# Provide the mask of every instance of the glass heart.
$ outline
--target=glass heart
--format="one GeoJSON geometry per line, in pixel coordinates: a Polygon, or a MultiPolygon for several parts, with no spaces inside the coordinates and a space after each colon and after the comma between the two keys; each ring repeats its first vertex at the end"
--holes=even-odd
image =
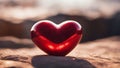
{"type": "Polygon", "coordinates": [[[60,56],[64,56],[70,52],[77,44],[81,39],[82,37],[82,28],[80,24],[78,22],[70,20],[68,21],[66,21],[60,24],[56,24],[52,22],[47,20],[42,20],[44,21],[40,21],[33,25],[33,27],[31,29],[31,37],[33,41],[37,46],[48,54],[51,55],[60,56]]]}

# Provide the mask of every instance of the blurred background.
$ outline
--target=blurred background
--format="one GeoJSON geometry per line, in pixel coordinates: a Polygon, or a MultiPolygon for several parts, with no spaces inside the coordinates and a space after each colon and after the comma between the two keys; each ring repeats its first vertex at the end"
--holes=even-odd
{"type": "Polygon", "coordinates": [[[47,19],[52,21],[56,23],[60,23],[66,20],[73,20],[77,21],[82,25],[83,29],[83,38],[81,42],[93,41],[94,40],[108,37],[115,36],[119,36],[120,34],[120,0],[68,0],[70,1],[66,0],[0,0],[0,37],[3,37],[10,36],[22,39],[30,39],[30,30],[33,24],[35,24],[37,21],[47,19]]]}
{"type": "Polygon", "coordinates": [[[75,64],[78,64],[77,68],[79,65],[83,65],[78,68],[82,67],[89,68],[90,64],[94,65],[97,68],[119,68],[120,66],[120,0],[0,0],[0,68],[29,68],[31,67],[26,67],[31,65],[33,66],[37,64],[40,67],[36,67],[34,68],[39,68],[44,65],[51,68],[57,67],[55,65],[59,66],[63,68],[67,68],[72,67],[72,68],[76,68],[75,64]],[[43,57],[40,55],[45,55],[45,53],[36,46],[33,45],[35,45],[32,41],[30,35],[30,30],[33,25],[37,22],[41,20],[46,20],[44,19],[50,20],[58,24],[64,21],[69,20],[74,20],[78,22],[82,25],[83,29],[83,37],[81,41],[81,44],[78,44],[75,49],[66,56],[70,56],[68,57],[64,57],[56,59],[58,57],[55,57],[55,63],[53,64],[54,61],[50,57],[42,58],[43,62],[36,59],[35,59],[35,55],[39,58],[43,57]],[[19,61],[23,63],[27,63],[28,64],[23,64],[19,63],[19,65],[14,61],[19,61]],[[57,63],[57,60],[59,63],[59,60],[63,62],[64,59],[65,61],[61,64],[57,63]],[[65,67],[64,67],[66,63],[67,66],[69,61],[70,65],[69,67],[65,67]],[[84,59],[88,61],[88,63],[84,63],[84,59]],[[76,57],[69,60],[67,60],[71,57],[76,57]],[[7,60],[12,60],[12,62],[7,62],[7,60]],[[31,63],[32,59],[34,61],[34,58],[35,62],[31,63]],[[44,64],[45,61],[47,63],[49,64],[44,64]],[[78,57],[81,60],[77,60],[78,57]],[[3,66],[7,66],[8,67],[3,67],[3,66]],[[40,65],[41,63],[42,62],[42,65],[40,65]],[[75,60],[75,62],[72,61],[75,60]],[[89,65],[88,66],[88,67],[85,66],[89,65]]]}

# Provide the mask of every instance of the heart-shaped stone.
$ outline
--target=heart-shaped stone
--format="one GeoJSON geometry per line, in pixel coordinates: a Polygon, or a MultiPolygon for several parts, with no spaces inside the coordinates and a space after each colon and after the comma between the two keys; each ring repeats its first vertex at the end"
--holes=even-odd
{"type": "Polygon", "coordinates": [[[56,24],[52,22],[47,20],[42,20],[44,21],[40,21],[33,25],[33,27],[31,29],[31,37],[33,41],[37,46],[48,54],[50,55],[59,56],[64,56],[70,52],[77,44],[81,39],[82,37],[82,28],[80,24],[78,22],[70,20],[68,21],[66,21],[60,24],[56,24]]]}

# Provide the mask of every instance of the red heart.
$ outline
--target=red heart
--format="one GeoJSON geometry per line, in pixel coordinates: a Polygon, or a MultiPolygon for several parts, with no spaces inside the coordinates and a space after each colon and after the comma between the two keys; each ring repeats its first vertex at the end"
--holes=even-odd
{"type": "Polygon", "coordinates": [[[75,21],[69,20],[71,21],[66,21],[58,25],[53,23],[53,22],[46,20],[41,21],[37,22],[35,25],[34,24],[31,30],[31,37],[34,43],[41,49],[50,55],[60,56],[64,56],[70,52],[77,44],[81,38],[82,36],[82,30],[81,30],[82,28],[80,24],[75,21]]]}

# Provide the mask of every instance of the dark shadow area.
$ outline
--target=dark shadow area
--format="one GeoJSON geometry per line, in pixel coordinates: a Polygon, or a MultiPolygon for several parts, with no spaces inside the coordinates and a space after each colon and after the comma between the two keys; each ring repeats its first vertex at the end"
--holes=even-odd
{"type": "Polygon", "coordinates": [[[32,59],[32,65],[36,68],[97,68],[94,66],[89,62],[83,59],[79,59],[74,57],[69,57],[55,56],[54,56],[40,55],[36,56],[35,55],[32,59]]]}
{"type": "Polygon", "coordinates": [[[106,21],[109,23],[109,30],[108,31],[110,32],[107,32],[111,35],[110,36],[116,35],[119,36],[120,34],[120,30],[119,32],[120,28],[120,12],[118,12],[110,19],[106,21]]]}
{"type": "Polygon", "coordinates": [[[33,48],[35,46],[32,44],[27,44],[17,43],[10,41],[0,41],[0,49],[3,48],[9,48],[13,49],[26,48],[33,48]]]}

